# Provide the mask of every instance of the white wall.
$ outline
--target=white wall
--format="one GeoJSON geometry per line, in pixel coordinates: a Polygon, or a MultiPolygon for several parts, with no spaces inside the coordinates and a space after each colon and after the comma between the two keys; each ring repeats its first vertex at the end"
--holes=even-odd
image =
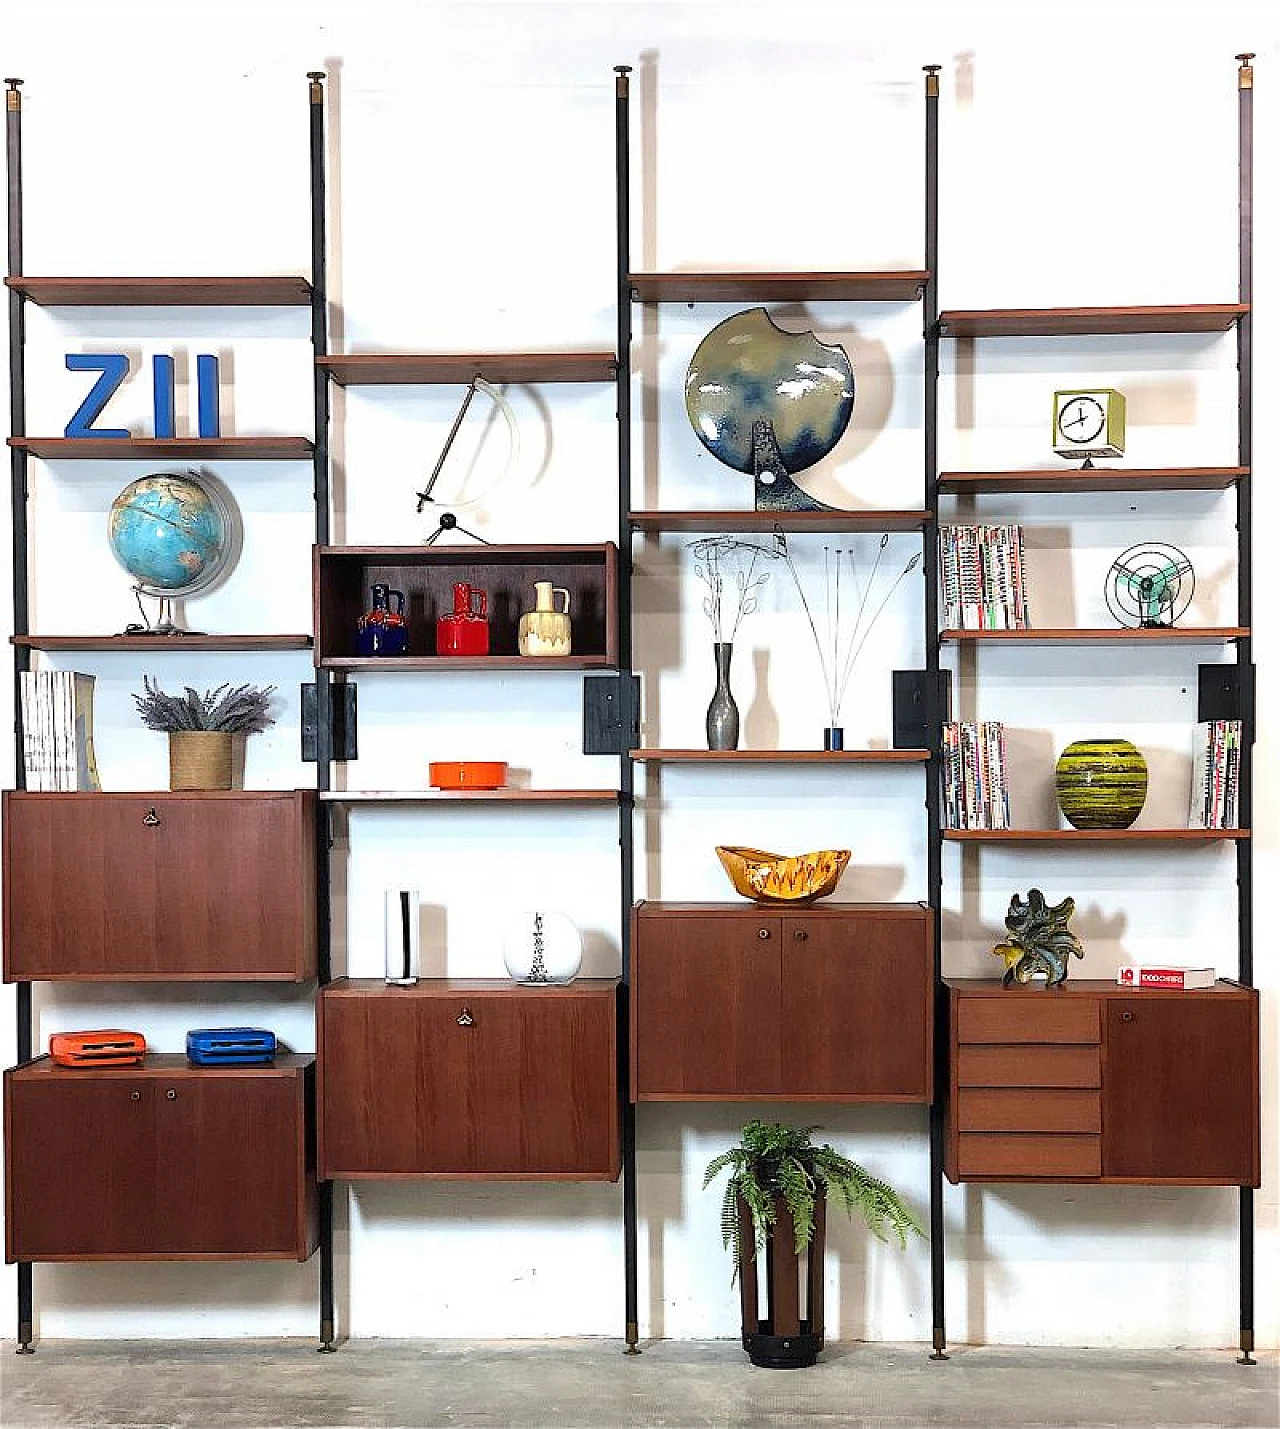
{"type": "MultiPolygon", "coordinates": [[[[785,7],[719,3],[229,3],[196,13],[153,4],[27,6],[5,25],[4,72],[24,77],[27,273],[302,273],[308,262],[306,70],[328,71],[334,346],[339,349],[613,346],[613,64],[633,63],[634,267],[850,268],[923,265],[923,63],[942,63],[942,306],[1228,301],[1234,297],[1235,51],[1257,50],[1255,631],[1262,710],[1280,708],[1272,390],[1277,378],[1277,22],[1262,1],[1151,10],[1080,2],[1046,24],[1036,8],[995,3],[785,7]]],[[[1228,1191],[1130,1188],[948,1188],[948,1328],[953,1341],[1225,1345],[1235,1338],[1235,1195],[1228,1191]]],[[[339,1194],[339,1315],[354,1335],[619,1335],[623,1327],[620,1187],[392,1185],[339,1194]]],[[[618,968],[614,815],[359,810],[337,848],[338,964],[358,975],[380,971],[379,890],[415,879],[437,928],[436,971],[497,974],[492,887],[550,888],[588,933],[588,972],[618,968]]],[[[1104,379],[1128,392],[1133,465],[1234,461],[1231,341],[1141,338],[1060,345],[1022,341],[945,359],[941,419],[942,467],[1050,465],[1047,417],[1053,387],[1104,379]]],[[[642,895],[722,898],[714,842],[854,849],[841,898],[922,898],[927,894],[919,771],[809,775],[764,768],[731,781],[695,769],[663,773],[639,818],[642,895]]],[[[949,971],[982,975],[1011,890],[1075,895],[1088,975],[1108,977],[1120,956],[1203,956],[1230,972],[1234,910],[1230,854],[1213,848],[1186,853],[948,852],[944,916],[949,971]]],[[[1192,655],[1158,655],[1135,676],[1116,654],[984,654],[971,711],[1013,725],[1015,814],[1048,821],[1053,753],[1073,736],[1124,731],[1146,750],[1155,775],[1147,823],[1180,818],[1194,705],[1192,655]]],[[[612,762],[580,755],[575,676],[362,679],[360,760],[345,771],[350,788],[424,785],[429,758],[503,756],[541,783],[611,784],[612,762]]],[[[306,314],[28,312],[30,432],[58,432],[84,389],[61,362],[69,350],[219,350],[229,355],[235,432],[306,431],[310,396],[306,314]]],[[[312,1334],[316,1325],[316,1266],[37,1266],[38,1327],[44,1336],[312,1334]]],[[[643,1106],[638,1112],[642,1335],[733,1335],[737,1311],[701,1167],[755,1108],[643,1106]]],[[[983,504],[1029,523],[1036,620],[1100,622],[1101,573],[1131,539],[1173,539],[1196,560],[1199,616],[1232,619],[1232,497],[1098,498],[1097,502],[983,504]]],[[[790,315],[851,347],[861,382],[853,432],[809,484],[841,505],[913,504],[923,457],[918,308],[818,306],[790,315]]],[[[522,468],[503,506],[473,522],[498,540],[607,540],[613,533],[613,392],[589,387],[521,392],[522,468]]],[[[458,400],[449,390],[335,392],[336,540],[392,542],[428,534],[412,505],[458,400]]],[[[35,618],[41,629],[118,628],[136,612],[103,540],[106,505],[136,470],[126,463],[34,464],[35,618]]],[[[250,463],[224,469],[247,521],[243,564],[190,615],[208,629],[308,628],[309,466],[250,463]]],[[[747,504],[747,486],[697,447],[681,411],[681,377],[697,339],[732,308],[644,310],[635,504],[747,504]]],[[[648,743],[696,743],[710,684],[709,642],[688,557],[672,539],[642,546],[636,586],[648,743]]],[[[210,1018],[270,1022],[297,1048],[313,1047],[310,995],[275,989],[41,988],[38,1039],[63,1026],[137,1024],[165,1051],[210,1018]]],[[[740,634],[733,676],[749,742],[816,745],[823,719],[814,663],[792,591],[778,574],[740,634]]],[[[1258,1342],[1279,1343],[1276,1116],[1277,970],[1262,896],[1280,874],[1277,748],[1265,716],[1257,744],[1258,981],[1263,990],[1263,1188],[1258,1197],[1258,1342]]],[[[837,1220],[828,1264],[830,1335],[926,1341],[930,1327],[927,1248],[899,1255],[837,1220]]],[[[286,701],[280,726],[250,743],[249,785],[292,788],[312,774],[296,757],[297,691],[308,657],[199,656],[150,667],[173,681],[276,680],[286,701]]],[[[105,654],[74,661],[99,676],[98,752],[107,788],[163,787],[163,742],[138,726],[129,699],[146,666],[105,654]]],[[[826,1133],[924,1207],[928,1199],[924,1109],[818,1109],[826,1133]]],[[[851,740],[888,741],[890,668],[922,661],[917,585],[903,585],[862,656],[844,714],[851,740]]],[[[145,423],[146,387],[135,380],[109,415],[145,423]]],[[[12,1060],[11,988],[0,1035],[12,1060]]]]}

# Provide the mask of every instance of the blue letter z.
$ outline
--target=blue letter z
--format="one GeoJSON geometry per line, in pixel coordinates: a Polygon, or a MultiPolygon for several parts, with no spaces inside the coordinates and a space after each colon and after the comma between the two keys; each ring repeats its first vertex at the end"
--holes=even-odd
{"type": "Polygon", "coordinates": [[[126,354],[66,354],[66,365],[69,371],[100,371],[101,375],[83,402],[65,426],[64,435],[69,438],[129,438],[132,434],[128,429],[112,428],[93,429],[92,424],[128,373],[129,361],[126,354]]]}

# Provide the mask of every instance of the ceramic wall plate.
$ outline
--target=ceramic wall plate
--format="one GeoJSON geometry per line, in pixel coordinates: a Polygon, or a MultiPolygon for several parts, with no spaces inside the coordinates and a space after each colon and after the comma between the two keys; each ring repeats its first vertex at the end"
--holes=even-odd
{"type": "Polygon", "coordinates": [[[788,474],[811,467],[834,448],[848,425],[854,404],[854,374],[845,348],[820,342],[812,332],[792,333],[781,330],[761,307],[734,314],[712,330],[698,346],[686,375],[685,404],[691,425],[704,446],[721,461],[738,471],[752,472],[752,422],[769,420],[788,474]]]}

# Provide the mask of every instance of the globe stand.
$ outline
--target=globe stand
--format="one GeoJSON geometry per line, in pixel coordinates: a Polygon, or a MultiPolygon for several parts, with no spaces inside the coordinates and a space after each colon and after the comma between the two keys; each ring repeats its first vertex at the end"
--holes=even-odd
{"type": "Polygon", "coordinates": [[[187,630],[178,626],[173,618],[173,597],[166,595],[155,595],[141,586],[133,586],[133,591],[144,623],[129,623],[123,633],[127,635],[166,636],[181,636],[202,634],[203,632],[187,630]],[[145,594],[158,600],[157,618],[154,623],[149,620],[141,598],[145,594]]]}

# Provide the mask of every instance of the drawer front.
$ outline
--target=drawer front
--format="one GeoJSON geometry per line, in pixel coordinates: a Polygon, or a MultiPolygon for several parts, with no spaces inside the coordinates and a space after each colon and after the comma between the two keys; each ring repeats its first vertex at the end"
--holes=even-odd
{"type": "Polygon", "coordinates": [[[1083,1134],[985,1133],[961,1133],[957,1139],[957,1169],[961,1180],[981,1177],[1021,1179],[1096,1178],[1101,1175],[1101,1137],[1083,1134]]]}
{"type": "Polygon", "coordinates": [[[984,1088],[966,1088],[958,1094],[955,1107],[955,1124],[960,1132],[980,1132],[1101,1133],[1101,1097],[1099,1091],[984,1088]]]}
{"type": "Polygon", "coordinates": [[[961,1045],[957,1051],[957,1086],[966,1087],[1097,1088],[1101,1085],[1100,1047],[1094,1045],[961,1045]]]}
{"type": "Polygon", "coordinates": [[[1100,1039],[1100,1018],[1098,1001],[1091,997],[1069,999],[1049,994],[1023,994],[1011,991],[1005,996],[962,996],[956,999],[956,1040],[962,1044],[1015,1043],[1097,1043],[1100,1039]]]}

